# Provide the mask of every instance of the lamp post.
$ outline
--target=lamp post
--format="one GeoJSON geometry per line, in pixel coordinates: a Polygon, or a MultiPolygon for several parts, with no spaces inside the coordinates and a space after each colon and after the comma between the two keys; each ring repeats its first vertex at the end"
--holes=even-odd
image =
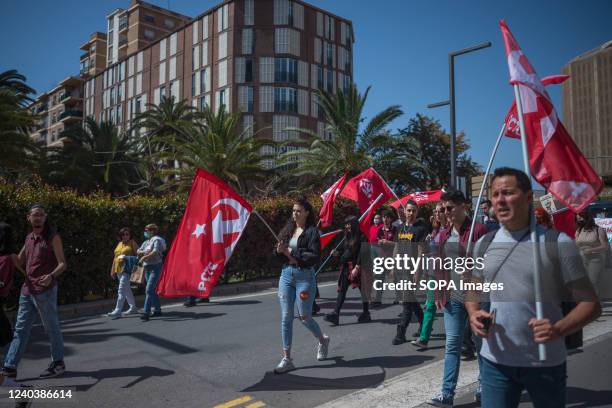
{"type": "Polygon", "coordinates": [[[457,184],[456,153],[456,137],[455,114],[455,99],[454,58],[461,55],[483,49],[491,46],[491,41],[474,46],[449,53],[449,99],[447,100],[427,105],[428,108],[432,108],[449,105],[450,107],[450,131],[451,135],[450,146],[450,186],[456,188],[457,184]]]}

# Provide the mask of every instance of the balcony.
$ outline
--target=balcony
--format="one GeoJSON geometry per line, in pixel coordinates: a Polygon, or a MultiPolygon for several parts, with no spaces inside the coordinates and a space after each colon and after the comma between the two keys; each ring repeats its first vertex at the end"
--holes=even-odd
{"type": "Polygon", "coordinates": [[[82,96],[80,92],[76,91],[68,92],[66,91],[61,94],[59,98],[60,102],[66,105],[71,105],[75,103],[79,102],[82,100],[82,96]]]}
{"type": "Polygon", "coordinates": [[[59,115],[59,120],[62,122],[67,123],[65,124],[74,122],[81,121],[83,117],[83,111],[81,110],[66,110],[59,115]]]}
{"type": "Polygon", "coordinates": [[[45,103],[46,104],[42,104],[35,107],[34,112],[35,114],[39,114],[47,110],[48,109],[48,105],[45,103]]]}
{"type": "Polygon", "coordinates": [[[125,38],[120,38],[119,41],[119,48],[121,48],[127,45],[128,41],[127,38],[123,37],[125,38]]]}
{"type": "Polygon", "coordinates": [[[80,57],[80,59],[81,61],[85,59],[89,58],[90,54],[91,53],[87,52],[83,54],[80,57]]]}

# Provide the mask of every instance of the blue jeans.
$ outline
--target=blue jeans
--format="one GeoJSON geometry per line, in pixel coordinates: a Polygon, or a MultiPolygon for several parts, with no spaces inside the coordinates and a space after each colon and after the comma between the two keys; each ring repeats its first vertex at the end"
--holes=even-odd
{"type": "Polygon", "coordinates": [[[442,389],[442,393],[446,396],[454,396],[459,374],[460,364],[460,356],[465,327],[467,318],[467,312],[462,302],[452,299],[447,302],[444,311],[444,323],[446,336],[444,366],[444,373],[442,389]]]}
{"type": "Polygon", "coordinates": [[[17,367],[25,351],[37,312],[49,337],[51,345],[51,353],[52,361],[60,361],[64,359],[64,345],[57,310],[57,284],[52,288],[43,293],[34,295],[21,295],[19,301],[19,307],[14,330],[14,337],[11,343],[4,362],[4,367],[17,368],[17,367]]]}
{"type": "Polygon", "coordinates": [[[149,315],[151,311],[152,306],[156,312],[161,312],[161,308],[160,301],[159,297],[156,292],[156,288],[160,277],[162,267],[162,263],[151,265],[146,265],[144,268],[145,276],[147,283],[145,292],[144,313],[149,315]]]}
{"type": "Polygon", "coordinates": [[[302,323],[315,337],[320,338],[322,334],[320,327],[312,317],[312,307],[316,293],[316,281],[314,273],[314,268],[300,268],[292,266],[285,266],[282,271],[281,276],[279,280],[278,293],[281,309],[281,329],[282,341],[284,350],[290,350],[292,342],[292,337],[294,314],[294,308],[297,299],[298,312],[302,323]],[[305,300],[299,293],[304,293],[305,300]]]}
{"type": "Polygon", "coordinates": [[[565,406],[566,400],[566,363],[552,367],[511,367],[491,362],[485,358],[481,358],[482,390],[482,407],[507,408],[518,407],[522,391],[526,388],[535,408],[560,408],[565,406]]]}

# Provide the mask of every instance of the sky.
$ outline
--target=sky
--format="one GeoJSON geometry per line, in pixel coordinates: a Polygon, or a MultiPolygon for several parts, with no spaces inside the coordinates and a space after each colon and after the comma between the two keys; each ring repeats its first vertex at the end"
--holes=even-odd
{"type": "MultiPolygon", "coordinates": [[[[476,52],[455,58],[456,106],[456,131],[464,131],[472,146],[469,153],[477,163],[486,166],[493,146],[513,97],[513,91],[508,82],[508,70],[498,21],[505,19],[525,54],[541,77],[558,73],[571,59],[612,39],[612,1],[604,0],[577,1],[563,0],[500,1],[436,0],[309,0],[313,4],[352,21],[356,38],[354,46],[354,80],[361,91],[371,86],[364,113],[368,119],[390,105],[400,105],[404,115],[392,123],[392,129],[402,128],[418,113],[432,116],[449,130],[449,107],[427,109],[428,104],[448,99],[448,53],[489,41],[493,46],[476,52]]],[[[16,69],[27,77],[28,83],[40,93],[52,88],[62,79],[79,71],[80,47],[92,31],[105,31],[107,15],[116,8],[127,8],[130,0],[5,0],[1,6],[0,23],[0,71],[16,69]]],[[[149,2],[194,17],[220,2],[207,0],[149,0],[149,2]]],[[[493,166],[523,167],[520,142],[505,138],[493,166]]],[[[562,118],[562,102],[559,85],[548,88],[559,114],[562,118]]]]}

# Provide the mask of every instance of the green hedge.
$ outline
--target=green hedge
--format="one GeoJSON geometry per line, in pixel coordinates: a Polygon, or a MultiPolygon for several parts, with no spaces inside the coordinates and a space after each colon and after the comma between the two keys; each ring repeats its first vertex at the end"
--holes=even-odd
{"type": "MultiPolygon", "coordinates": [[[[109,276],[114,248],[117,242],[117,231],[125,225],[133,230],[138,242],[142,242],[142,232],[145,225],[152,222],[159,225],[161,234],[170,244],[182,217],[186,196],[171,194],[160,197],[136,196],[126,199],[113,199],[102,193],[84,196],[69,190],[63,190],[41,184],[29,185],[14,185],[0,181],[0,219],[13,225],[17,245],[21,246],[28,231],[26,214],[32,203],[40,203],[48,209],[50,222],[62,236],[68,265],[68,269],[60,280],[59,302],[63,304],[81,302],[90,298],[115,297],[116,283],[109,276]]],[[[280,273],[280,265],[271,255],[275,242],[271,234],[256,216],[252,216],[219,284],[265,277],[276,276],[280,273]]],[[[250,202],[270,224],[275,231],[279,231],[291,215],[292,201],[290,197],[283,196],[273,198],[257,199],[250,202]]],[[[350,201],[339,199],[336,204],[334,217],[338,229],[346,214],[358,214],[357,206],[350,201]]],[[[322,202],[319,196],[313,194],[310,199],[317,212],[322,202]]],[[[9,302],[14,305],[20,284],[19,279],[9,302]]]]}

